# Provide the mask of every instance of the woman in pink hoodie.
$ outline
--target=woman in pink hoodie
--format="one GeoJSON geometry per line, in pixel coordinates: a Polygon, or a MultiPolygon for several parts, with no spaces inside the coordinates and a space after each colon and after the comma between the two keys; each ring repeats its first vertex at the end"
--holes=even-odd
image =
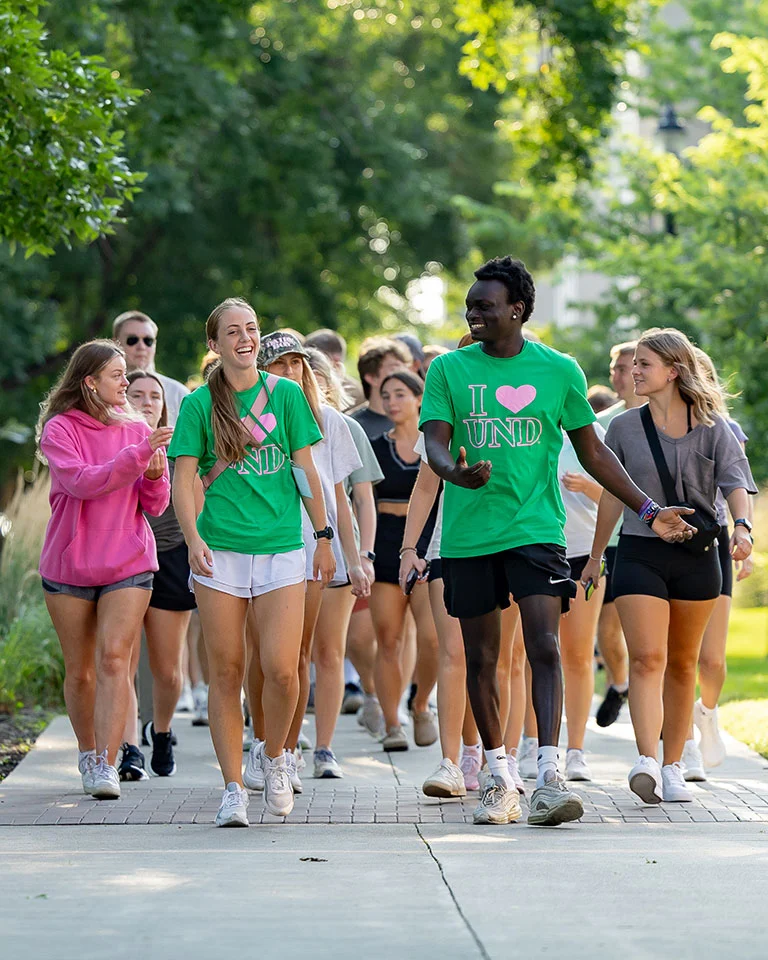
{"type": "Polygon", "coordinates": [[[122,348],[111,340],[94,340],[77,348],[61,378],[43,403],[38,429],[40,456],[48,462],[51,475],[51,515],[40,560],[40,570],[47,606],[65,658],[64,692],[68,713],[79,742],[79,765],[84,791],[101,800],[121,797],[115,761],[125,722],[129,695],[131,650],[140,630],[152,589],[153,571],[158,569],[155,542],[143,511],[159,516],[169,503],[170,488],[165,451],[173,431],[166,426],[153,431],[126,401],[126,366],[122,348]]]}

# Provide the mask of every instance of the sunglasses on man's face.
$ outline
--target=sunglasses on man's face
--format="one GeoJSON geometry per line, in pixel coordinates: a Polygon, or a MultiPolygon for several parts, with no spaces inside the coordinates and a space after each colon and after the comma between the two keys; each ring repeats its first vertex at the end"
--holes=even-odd
{"type": "Polygon", "coordinates": [[[148,347],[152,347],[155,342],[155,338],[152,336],[145,336],[141,337],[134,335],[126,336],[126,345],[131,347],[138,344],[139,340],[143,340],[144,344],[148,347]]]}

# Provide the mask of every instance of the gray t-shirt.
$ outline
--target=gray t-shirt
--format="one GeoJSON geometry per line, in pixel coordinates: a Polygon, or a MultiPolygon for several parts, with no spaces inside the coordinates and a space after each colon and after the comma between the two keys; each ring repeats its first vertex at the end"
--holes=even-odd
{"type": "MultiPolygon", "coordinates": [[[[370,442],[362,426],[351,416],[343,414],[346,423],[350,431],[362,464],[359,468],[351,473],[344,481],[347,496],[352,506],[353,485],[365,482],[370,482],[374,485],[380,482],[384,476],[370,442]]],[[[352,516],[355,539],[359,550],[360,544],[360,536],[357,518],[353,509],[352,516]]]]}
{"type": "MultiPolygon", "coordinates": [[[[713,427],[698,425],[682,438],[674,439],[657,430],[663,452],[676,486],[679,502],[687,501],[713,518],[716,514],[716,496],[718,487],[726,497],[739,487],[753,494],[757,492],[748,461],[726,420],[716,415],[713,427]]],[[[634,408],[617,416],[609,425],[605,442],[615,453],[634,482],[650,497],[661,505],[668,505],[641,420],[641,408],[634,408]]],[[[656,537],[653,531],[629,508],[624,509],[622,535],[656,537]]]]}
{"type": "Polygon", "coordinates": [[[164,390],[166,404],[168,415],[168,426],[175,426],[177,421],[182,401],[190,392],[186,386],[178,381],[161,374],[156,371],[152,371],[162,383],[164,390]]]}

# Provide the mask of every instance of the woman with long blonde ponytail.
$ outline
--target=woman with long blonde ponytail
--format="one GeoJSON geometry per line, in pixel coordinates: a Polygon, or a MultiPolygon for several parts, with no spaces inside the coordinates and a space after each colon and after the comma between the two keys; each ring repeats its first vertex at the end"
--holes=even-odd
{"type": "MultiPolygon", "coordinates": [[[[205,384],[184,399],[169,453],[176,461],[173,488],[174,507],[188,546],[191,574],[207,651],[210,677],[208,711],[212,738],[226,788],[215,821],[218,826],[248,826],[248,797],[242,778],[243,719],[240,700],[245,671],[244,631],[249,605],[259,626],[261,667],[264,674],[265,745],[262,757],[267,811],[285,817],[293,809],[293,794],[283,747],[298,699],[298,659],[302,633],[305,569],[300,497],[293,471],[302,471],[306,507],[316,531],[324,531],[327,525],[323,493],[310,448],[323,437],[298,384],[268,377],[256,368],[261,336],[255,311],[244,299],[228,298],[213,310],[206,324],[208,346],[220,359],[205,384]],[[195,499],[195,476],[199,473],[206,489],[204,505],[198,518],[195,499]]],[[[334,574],[335,564],[329,541],[319,540],[312,565],[316,577],[327,583],[334,574]]]]}

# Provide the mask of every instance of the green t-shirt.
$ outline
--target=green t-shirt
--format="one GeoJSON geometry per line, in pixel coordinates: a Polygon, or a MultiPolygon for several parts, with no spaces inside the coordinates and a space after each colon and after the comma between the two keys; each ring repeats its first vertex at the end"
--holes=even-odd
{"type": "Polygon", "coordinates": [[[478,343],[436,358],[429,367],[419,425],[435,419],[452,424],[451,454],[456,457],[461,446],[466,447],[468,464],[488,459],[493,465],[490,481],[483,487],[473,491],[447,482],[445,486],[441,556],[451,558],[487,555],[523,545],[543,543],[565,545],[564,526],[566,517],[560,493],[558,458],[563,443],[561,429],[576,430],[596,420],[586,398],[586,378],[575,360],[544,345],[527,340],[518,356],[502,359],[488,356],[478,343]]]}
{"type": "MultiPolygon", "coordinates": [[[[321,441],[322,435],[299,384],[280,377],[272,391],[267,405],[258,420],[270,434],[260,447],[252,449],[243,461],[232,464],[216,478],[206,492],[204,507],[197,521],[198,532],[210,548],[253,555],[284,553],[303,547],[301,504],[288,457],[296,450],[321,441]]],[[[203,385],[183,400],[169,450],[169,457],[192,456],[198,458],[200,475],[205,475],[216,462],[211,417],[212,400],[208,385],[203,385]]],[[[260,382],[251,389],[234,394],[241,417],[249,412],[265,380],[265,375],[260,372],[260,382]]]]}

